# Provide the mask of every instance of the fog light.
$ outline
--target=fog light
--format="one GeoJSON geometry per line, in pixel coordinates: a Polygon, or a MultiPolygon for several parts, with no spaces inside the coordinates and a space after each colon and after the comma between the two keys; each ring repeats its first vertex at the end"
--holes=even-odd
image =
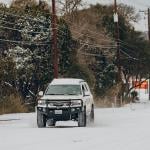
{"type": "Polygon", "coordinates": [[[37,108],[40,110],[42,110],[42,108],[37,108]]]}
{"type": "Polygon", "coordinates": [[[46,112],[46,108],[43,108],[43,111],[46,112]]]}
{"type": "Polygon", "coordinates": [[[73,108],[70,110],[73,112],[76,110],[73,108]]]}

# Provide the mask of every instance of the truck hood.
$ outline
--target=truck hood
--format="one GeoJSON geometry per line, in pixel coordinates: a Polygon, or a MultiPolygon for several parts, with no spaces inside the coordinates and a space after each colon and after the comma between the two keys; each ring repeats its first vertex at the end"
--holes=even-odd
{"type": "Polygon", "coordinates": [[[76,99],[82,99],[83,98],[81,94],[80,96],[74,95],[45,95],[39,99],[44,100],[68,100],[73,99],[71,100],[76,99]]]}

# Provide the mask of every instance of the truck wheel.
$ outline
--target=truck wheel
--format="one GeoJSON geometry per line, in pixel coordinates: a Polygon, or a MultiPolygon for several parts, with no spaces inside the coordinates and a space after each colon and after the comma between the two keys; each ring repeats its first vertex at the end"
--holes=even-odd
{"type": "Polygon", "coordinates": [[[90,122],[93,123],[94,123],[94,105],[92,105],[90,116],[90,122]]]}
{"type": "Polygon", "coordinates": [[[78,127],[86,127],[87,120],[86,115],[86,107],[84,107],[84,111],[80,112],[78,115],[78,127]]]}
{"type": "Polygon", "coordinates": [[[37,111],[37,125],[39,128],[43,128],[46,127],[46,116],[42,114],[38,109],[37,111]]]}

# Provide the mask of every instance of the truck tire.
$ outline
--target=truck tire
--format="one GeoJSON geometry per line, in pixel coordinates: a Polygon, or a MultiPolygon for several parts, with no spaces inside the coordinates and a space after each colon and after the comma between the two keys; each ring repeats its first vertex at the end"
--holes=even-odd
{"type": "Polygon", "coordinates": [[[86,113],[86,107],[84,107],[84,111],[81,111],[78,115],[78,127],[86,127],[87,122],[86,113]]]}
{"type": "Polygon", "coordinates": [[[90,122],[93,123],[94,123],[94,105],[92,105],[90,116],[90,122]]]}
{"type": "Polygon", "coordinates": [[[37,111],[37,124],[38,128],[42,128],[46,127],[46,116],[42,114],[38,109],[37,111]]]}

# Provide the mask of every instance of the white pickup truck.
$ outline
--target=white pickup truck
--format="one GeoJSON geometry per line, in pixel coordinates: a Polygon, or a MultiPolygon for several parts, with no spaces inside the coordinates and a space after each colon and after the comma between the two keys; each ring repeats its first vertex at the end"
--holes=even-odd
{"type": "Polygon", "coordinates": [[[93,97],[91,93],[88,85],[84,80],[80,79],[71,79],[65,78],[67,79],[54,79],[48,86],[45,92],[40,91],[38,95],[42,97],[38,100],[37,113],[37,124],[39,128],[47,127],[46,126],[46,125],[48,121],[50,126],[55,126],[56,121],[62,121],[73,120],[78,122],[78,126],[81,127],[85,127],[87,124],[87,117],[92,123],[94,120],[94,104],[93,97]]]}

